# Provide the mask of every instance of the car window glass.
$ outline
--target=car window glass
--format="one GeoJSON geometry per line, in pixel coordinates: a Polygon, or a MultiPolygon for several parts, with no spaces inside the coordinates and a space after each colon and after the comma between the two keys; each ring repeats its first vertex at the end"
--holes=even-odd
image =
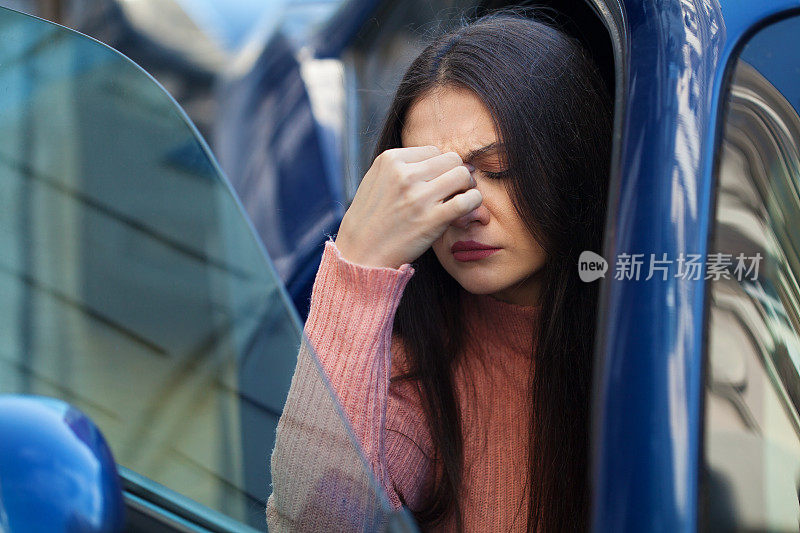
{"type": "Polygon", "coordinates": [[[795,17],[765,27],[749,41],[736,61],[727,97],[717,171],[716,217],[711,251],[727,265],[721,278],[709,280],[708,349],[705,377],[705,409],[704,464],[701,486],[701,530],[797,531],[800,524],[798,493],[800,484],[800,231],[800,49],[789,45],[800,32],[800,18],[795,17]]]}
{"type": "MultiPolygon", "coordinates": [[[[102,430],[118,461],[128,492],[158,496],[177,511],[190,507],[220,528],[266,528],[265,507],[270,488],[269,460],[274,444],[276,425],[285,402],[300,345],[301,325],[245,215],[203,142],[172,99],[145,73],[114,50],[64,28],[0,7],[0,347],[0,393],[40,394],[64,399],[88,414],[102,430]]],[[[370,519],[380,520],[386,511],[386,498],[377,488],[325,380],[316,373],[316,412],[340,451],[339,469],[347,474],[350,503],[373,513],[370,519]]],[[[333,508],[340,493],[324,487],[297,493],[301,508],[333,508]]],[[[338,519],[353,519],[333,512],[331,526],[338,530],[338,519]]]]}

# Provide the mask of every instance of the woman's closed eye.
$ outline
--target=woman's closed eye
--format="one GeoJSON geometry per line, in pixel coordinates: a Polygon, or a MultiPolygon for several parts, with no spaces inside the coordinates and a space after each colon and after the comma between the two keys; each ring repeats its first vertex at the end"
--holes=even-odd
{"type": "Polygon", "coordinates": [[[509,173],[508,169],[506,169],[501,171],[493,172],[483,170],[482,172],[485,176],[491,180],[499,179],[503,179],[507,178],[509,173]]]}

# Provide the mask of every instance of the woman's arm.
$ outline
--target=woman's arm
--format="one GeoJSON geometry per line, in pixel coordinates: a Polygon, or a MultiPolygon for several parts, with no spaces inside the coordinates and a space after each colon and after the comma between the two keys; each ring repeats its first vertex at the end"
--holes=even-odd
{"type": "Polygon", "coordinates": [[[344,259],[333,242],[328,242],[316,278],[305,332],[318,357],[318,362],[304,343],[300,351],[288,398],[278,425],[276,444],[272,457],[273,493],[268,500],[267,513],[270,530],[359,530],[375,528],[385,517],[386,503],[393,509],[401,507],[401,496],[409,505],[417,501],[429,468],[430,442],[425,438],[424,421],[412,390],[407,386],[388,385],[392,362],[392,327],[395,313],[406,284],[414,272],[407,263],[398,269],[360,266],[344,259]],[[338,413],[339,407],[331,400],[328,385],[332,389],[363,453],[363,459],[352,443],[338,413]],[[371,471],[380,488],[374,486],[368,471],[371,471]],[[388,502],[382,502],[381,490],[388,496],[388,502]]]}

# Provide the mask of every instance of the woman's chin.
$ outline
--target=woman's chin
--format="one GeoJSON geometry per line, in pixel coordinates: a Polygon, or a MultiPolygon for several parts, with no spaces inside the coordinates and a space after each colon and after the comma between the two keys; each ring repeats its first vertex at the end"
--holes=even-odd
{"type": "Polygon", "coordinates": [[[456,261],[450,257],[445,257],[444,261],[439,257],[440,263],[450,276],[458,282],[460,286],[468,292],[478,295],[488,295],[500,292],[512,285],[514,280],[505,279],[503,275],[507,269],[503,269],[504,264],[498,264],[484,260],[480,261],[462,262],[456,261]]]}
{"type": "Polygon", "coordinates": [[[478,295],[485,295],[494,294],[504,289],[505,287],[492,280],[488,280],[481,277],[465,275],[453,276],[463,289],[464,289],[468,292],[478,295]]]}

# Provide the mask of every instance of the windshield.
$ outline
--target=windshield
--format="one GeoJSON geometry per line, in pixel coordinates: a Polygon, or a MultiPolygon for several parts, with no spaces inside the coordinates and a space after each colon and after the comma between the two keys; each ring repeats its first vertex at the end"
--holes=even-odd
{"type": "MultiPolygon", "coordinates": [[[[156,494],[179,512],[187,507],[222,529],[266,528],[265,509],[271,481],[269,466],[277,422],[286,399],[301,340],[301,325],[239,204],[206,147],[177,105],[152,79],[122,55],[78,33],[0,7],[0,329],[0,393],[40,394],[65,399],[95,420],[111,446],[129,493],[156,494]]],[[[318,386],[327,394],[316,408],[329,417],[327,429],[340,433],[342,469],[350,471],[349,497],[380,515],[387,509],[386,498],[379,492],[320,373],[318,386]]],[[[324,504],[329,496],[318,492],[297,495],[324,504]]]]}

